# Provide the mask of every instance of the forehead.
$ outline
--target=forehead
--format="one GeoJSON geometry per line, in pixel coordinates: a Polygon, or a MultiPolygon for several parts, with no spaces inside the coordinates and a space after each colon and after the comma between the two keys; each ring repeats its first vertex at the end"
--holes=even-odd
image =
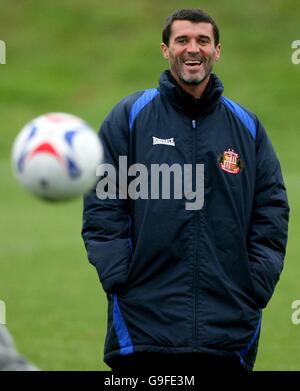
{"type": "Polygon", "coordinates": [[[198,36],[202,35],[209,36],[212,40],[213,38],[213,27],[210,23],[202,22],[193,22],[186,20],[175,20],[172,24],[171,29],[171,33],[170,38],[174,39],[179,36],[198,36]]]}

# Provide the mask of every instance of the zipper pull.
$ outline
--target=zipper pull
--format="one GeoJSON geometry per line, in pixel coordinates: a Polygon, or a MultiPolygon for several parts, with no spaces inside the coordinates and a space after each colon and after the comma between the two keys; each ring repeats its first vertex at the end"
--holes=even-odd
{"type": "Polygon", "coordinates": [[[196,127],[196,121],[194,120],[192,120],[192,126],[194,130],[196,127]]]}

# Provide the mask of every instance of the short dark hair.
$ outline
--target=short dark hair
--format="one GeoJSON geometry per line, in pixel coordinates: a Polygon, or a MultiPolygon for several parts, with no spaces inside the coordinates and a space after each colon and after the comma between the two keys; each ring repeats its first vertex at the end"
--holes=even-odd
{"type": "Polygon", "coordinates": [[[175,20],[186,20],[190,21],[194,23],[200,23],[202,22],[211,24],[213,28],[215,46],[219,44],[220,38],[219,28],[214,20],[208,14],[203,11],[199,9],[194,9],[181,9],[176,11],[171,15],[167,18],[163,29],[162,36],[163,43],[165,43],[168,47],[170,38],[172,25],[175,20]]]}

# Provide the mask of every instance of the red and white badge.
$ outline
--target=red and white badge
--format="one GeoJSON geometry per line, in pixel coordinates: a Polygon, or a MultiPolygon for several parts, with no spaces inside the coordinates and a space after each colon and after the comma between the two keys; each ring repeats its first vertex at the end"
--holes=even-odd
{"type": "Polygon", "coordinates": [[[225,150],[221,156],[219,158],[219,162],[221,169],[229,173],[233,174],[237,174],[241,171],[242,167],[242,162],[240,158],[239,154],[232,149],[228,148],[230,149],[225,150]]]}

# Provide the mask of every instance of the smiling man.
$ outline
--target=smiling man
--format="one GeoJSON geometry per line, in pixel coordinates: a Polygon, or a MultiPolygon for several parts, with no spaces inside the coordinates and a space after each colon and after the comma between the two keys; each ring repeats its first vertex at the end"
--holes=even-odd
{"type": "MultiPolygon", "coordinates": [[[[219,30],[213,19],[201,9],[181,9],[167,19],[163,32],[162,52],[170,67],[160,75],[159,87],[131,94],[118,103],[101,125],[100,136],[105,152],[105,162],[111,165],[117,173],[124,172],[119,156],[125,156],[133,167],[168,167],[170,172],[175,165],[188,176],[187,180],[195,189],[199,180],[203,185],[204,201],[199,208],[186,209],[186,196],[163,199],[156,196],[152,198],[124,197],[98,198],[95,188],[85,197],[82,233],[90,261],[96,268],[108,301],[108,324],[104,360],[114,370],[180,373],[191,370],[203,375],[208,371],[235,371],[252,370],[255,361],[262,318],[262,310],[270,300],[282,270],[286,247],[289,209],[279,162],[263,126],[254,114],[223,95],[223,86],[220,80],[212,71],[214,63],[220,58],[219,30]],[[204,167],[204,171],[196,171],[199,164],[204,167]]],[[[128,175],[126,181],[120,180],[116,187],[120,191],[122,182],[133,182],[132,175],[128,175]]],[[[167,180],[161,180],[161,186],[166,185],[167,180]]]]}
{"type": "Polygon", "coordinates": [[[219,35],[218,28],[210,17],[210,22],[201,22],[197,23],[189,20],[174,20],[172,25],[167,24],[163,34],[163,42],[161,45],[164,57],[169,61],[172,75],[180,86],[196,98],[200,98],[208,83],[213,68],[214,62],[220,58],[220,50],[219,35]]]}

